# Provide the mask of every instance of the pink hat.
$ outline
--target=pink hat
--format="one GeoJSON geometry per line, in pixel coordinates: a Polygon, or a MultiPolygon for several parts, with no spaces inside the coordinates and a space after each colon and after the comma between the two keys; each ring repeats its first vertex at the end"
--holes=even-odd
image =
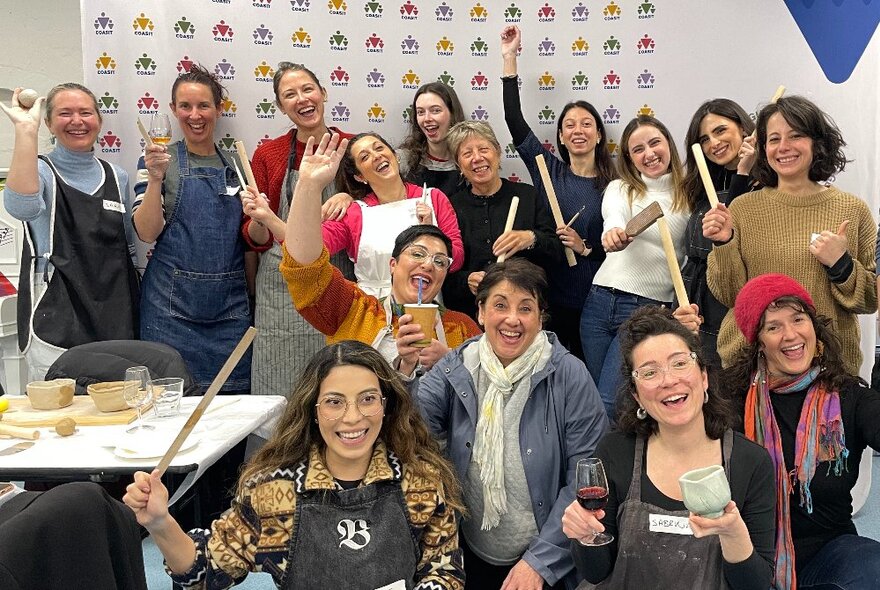
{"type": "Polygon", "coordinates": [[[782,297],[789,296],[797,297],[807,304],[810,309],[815,312],[815,305],[809,293],[798,281],[784,274],[775,274],[771,273],[758,276],[748,281],[739,292],[736,298],[734,310],[735,321],[748,343],[753,343],[757,335],[758,326],[765,311],[770,304],[782,297]]]}

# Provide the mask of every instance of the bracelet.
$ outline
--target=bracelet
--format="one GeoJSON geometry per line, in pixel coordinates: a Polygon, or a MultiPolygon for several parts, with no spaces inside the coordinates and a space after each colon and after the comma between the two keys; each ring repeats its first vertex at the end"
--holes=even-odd
{"type": "Polygon", "coordinates": [[[527,246],[526,250],[533,250],[535,247],[537,239],[537,236],[535,232],[531,230],[526,230],[531,232],[532,236],[532,240],[529,246],[527,246]]]}

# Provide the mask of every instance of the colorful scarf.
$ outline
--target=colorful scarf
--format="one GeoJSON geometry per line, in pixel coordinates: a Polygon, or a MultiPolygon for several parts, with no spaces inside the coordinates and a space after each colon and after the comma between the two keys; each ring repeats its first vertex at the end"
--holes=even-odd
{"type": "Polygon", "coordinates": [[[764,446],[769,453],[776,470],[777,497],[776,502],[777,521],[774,587],[778,590],[792,590],[796,589],[795,555],[790,526],[790,497],[795,481],[798,485],[801,506],[811,513],[813,509],[810,484],[819,462],[830,460],[829,471],[839,476],[846,470],[846,459],[849,453],[846,449],[839,394],[835,391],[828,391],[823,383],[815,381],[821,370],[817,365],[799,376],[782,378],[768,377],[765,360],[761,357],[747,394],[745,404],[745,433],[749,439],[764,446]],[[795,468],[786,472],[780,433],[770,400],[770,391],[781,394],[803,391],[809,386],[802,408],[795,437],[795,468]]]}

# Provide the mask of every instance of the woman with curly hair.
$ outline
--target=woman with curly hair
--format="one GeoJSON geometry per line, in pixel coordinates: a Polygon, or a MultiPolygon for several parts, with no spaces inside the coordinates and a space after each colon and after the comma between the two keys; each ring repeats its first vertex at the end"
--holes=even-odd
{"type": "Polygon", "coordinates": [[[210,530],[196,529],[187,534],[168,513],[168,492],[157,473],[137,472],[123,499],[154,538],[166,561],[166,569],[174,582],[184,587],[227,588],[242,581],[250,571],[270,572],[278,588],[379,588],[396,584],[418,590],[437,589],[462,590],[464,582],[456,512],[462,510],[459,487],[454,472],[427,431],[416,406],[397,375],[375,349],[357,341],[343,341],[318,351],[305,369],[269,442],[253,456],[242,472],[232,509],[213,523],[210,530]]]}
{"type": "MultiPolygon", "coordinates": [[[[855,314],[874,313],[877,308],[877,287],[875,281],[875,258],[876,226],[868,206],[858,197],[841,191],[827,182],[848,163],[843,151],[845,144],[837,125],[817,106],[800,95],[783,98],[762,108],[757,121],[757,160],[751,175],[766,188],[740,197],[728,208],[721,204],[707,213],[703,220],[703,234],[714,242],[708,261],[707,280],[712,293],[724,306],[732,307],[739,291],[748,280],[769,272],[785,273],[801,282],[813,296],[818,312],[830,319],[843,344],[843,358],[849,374],[858,375],[862,359],[858,322],[855,314]]],[[[724,366],[730,365],[744,343],[729,312],[721,325],[718,337],[718,351],[724,366]]]]}
{"type": "Polygon", "coordinates": [[[723,376],[724,394],[735,401],[743,416],[746,437],[767,448],[775,471],[777,523],[774,588],[778,590],[817,589],[865,590],[876,587],[880,574],[880,542],[859,536],[852,520],[852,490],[858,478],[861,456],[867,447],[880,450],[880,395],[851,373],[840,342],[828,319],[821,316],[811,294],[793,278],[782,274],[765,274],[748,281],[737,296],[733,314],[747,345],[723,376]]]}

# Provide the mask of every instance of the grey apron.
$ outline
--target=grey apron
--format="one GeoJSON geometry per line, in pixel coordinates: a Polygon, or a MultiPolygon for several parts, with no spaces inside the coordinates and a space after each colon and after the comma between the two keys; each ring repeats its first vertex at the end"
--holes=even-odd
{"type": "MultiPolygon", "coordinates": [[[[251,385],[251,393],[257,395],[280,395],[289,396],[295,383],[311,357],[326,344],[325,336],[309,324],[294,307],[285,281],[279,271],[283,246],[273,240],[271,248],[262,253],[256,279],[255,325],[257,332],[253,350],[251,385]]],[[[291,151],[279,204],[278,217],[286,221],[289,211],[293,188],[298,179],[298,171],[293,169],[293,160],[296,148],[294,134],[291,145],[291,151]]],[[[353,264],[343,251],[331,257],[331,262],[350,280],[354,279],[353,264]]],[[[336,192],[332,182],[322,193],[322,203],[336,192]]]]}
{"type": "Polygon", "coordinates": [[[414,588],[414,577],[419,561],[419,544],[411,533],[406,504],[399,480],[378,482],[349,490],[298,490],[295,517],[296,528],[285,589],[341,589],[346,588],[371,590],[402,582],[407,590],[414,588]]]}
{"type": "MultiPolygon", "coordinates": [[[[649,524],[651,515],[688,518],[688,510],[669,511],[641,501],[641,487],[645,440],[642,436],[636,441],[633,471],[630,486],[625,500],[618,511],[619,541],[617,558],[611,575],[596,586],[583,584],[578,588],[606,588],[618,590],[644,590],[648,588],[674,588],[678,590],[722,590],[728,588],[723,576],[720,542],[717,535],[698,539],[692,535],[652,532],[649,524]]],[[[727,430],[722,440],[722,450],[725,472],[728,478],[732,443],[732,431],[727,430]]]]}

